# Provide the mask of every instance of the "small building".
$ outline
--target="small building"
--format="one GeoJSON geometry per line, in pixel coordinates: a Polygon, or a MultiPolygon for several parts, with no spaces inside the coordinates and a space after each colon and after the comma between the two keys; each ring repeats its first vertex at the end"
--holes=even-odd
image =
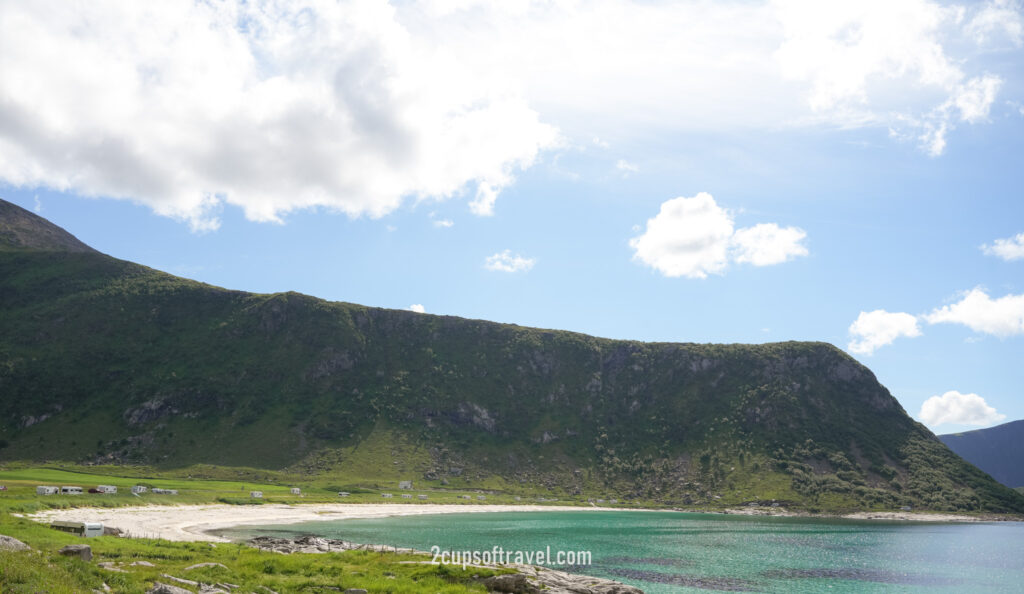
{"type": "Polygon", "coordinates": [[[340,497],[349,497],[350,495],[350,493],[348,492],[342,491],[338,493],[339,498],[340,497]]]}
{"type": "Polygon", "coordinates": [[[54,486],[37,486],[36,491],[36,495],[53,495],[58,493],[59,491],[58,487],[54,486]]]}
{"type": "Polygon", "coordinates": [[[149,490],[146,486],[138,485],[136,485],[131,487],[131,493],[138,495],[138,494],[145,493],[149,490]]]}
{"type": "Polygon", "coordinates": [[[50,527],[54,529],[74,534],[81,537],[93,537],[102,536],[104,532],[103,523],[89,522],[59,521],[55,521],[51,523],[50,527]]]}
{"type": "Polygon", "coordinates": [[[419,494],[417,499],[424,500],[428,499],[428,496],[425,494],[419,494]]]}
{"type": "Polygon", "coordinates": [[[411,490],[413,489],[413,485],[412,481],[400,481],[399,484],[399,489],[406,490],[411,490]]]}
{"type": "Polygon", "coordinates": [[[262,499],[263,497],[263,492],[261,491],[251,491],[250,493],[250,497],[256,499],[262,499]]]}
{"type": "Polygon", "coordinates": [[[110,485],[98,485],[96,488],[99,493],[110,494],[117,494],[117,487],[110,485]]]}
{"type": "Polygon", "coordinates": [[[60,490],[60,494],[75,495],[79,495],[84,493],[82,487],[74,486],[62,486],[60,490]]]}
{"type": "Polygon", "coordinates": [[[389,493],[382,493],[382,497],[385,498],[393,498],[393,494],[389,493]]]}
{"type": "Polygon", "coordinates": [[[291,487],[290,491],[292,495],[301,495],[301,489],[297,487],[291,487]]]}

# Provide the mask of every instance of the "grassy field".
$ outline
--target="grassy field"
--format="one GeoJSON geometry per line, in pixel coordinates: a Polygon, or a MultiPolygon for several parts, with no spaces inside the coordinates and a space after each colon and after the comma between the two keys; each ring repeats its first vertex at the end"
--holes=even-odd
{"type": "MultiPolygon", "coordinates": [[[[163,574],[197,582],[235,584],[245,591],[308,592],[327,592],[359,587],[372,592],[412,593],[417,592],[483,592],[480,581],[494,572],[423,564],[427,557],[403,554],[351,551],[327,555],[266,553],[238,544],[180,543],[151,539],[105,537],[82,539],[14,515],[50,508],[90,506],[109,507],[133,505],[223,503],[260,504],[249,499],[249,490],[262,490],[266,502],[280,503],[349,502],[380,502],[380,492],[358,489],[346,500],[324,486],[305,486],[302,496],[290,494],[291,484],[281,484],[162,476],[147,469],[137,468],[110,475],[112,468],[17,468],[0,471],[0,484],[8,488],[0,493],[0,533],[16,538],[32,547],[32,552],[0,551],[0,593],[57,593],[102,591],[104,583],[116,592],[143,593],[156,581],[180,585],[163,574]],[[118,486],[118,494],[97,494],[38,496],[34,487],[41,485],[71,485],[89,488],[102,484],[118,486]],[[95,556],[91,563],[56,554],[66,544],[89,543],[95,556]],[[179,495],[130,494],[130,487],[137,484],[179,490],[179,495]],[[221,563],[224,567],[186,568],[198,563],[221,563]],[[131,565],[141,561],[152,565],[131,565]]],[[[431,493],[431,502],[454,503],[462,501],[456,493],[431,493]]],[[[207,472],[230,473],[235,469],[207,468],[207,472]]]]}

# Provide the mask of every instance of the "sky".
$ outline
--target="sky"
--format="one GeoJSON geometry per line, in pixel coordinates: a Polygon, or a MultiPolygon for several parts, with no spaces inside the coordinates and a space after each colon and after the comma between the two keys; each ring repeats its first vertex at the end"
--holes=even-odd
{"type": "Polygon", "coordinates": [[[326,299],[646,341],[745,343],[810,340],[834,343],[872,369],[910,415],[942,434],[1024,419],[1024,6],[1011,0],[954,4],[924,0],[672,2],[615,0],[573,1],[381,0],[90,2],[0,0],[0,197],[45,216],[103,253],[216,285],[257,292],[298,291],[326,299]]]}

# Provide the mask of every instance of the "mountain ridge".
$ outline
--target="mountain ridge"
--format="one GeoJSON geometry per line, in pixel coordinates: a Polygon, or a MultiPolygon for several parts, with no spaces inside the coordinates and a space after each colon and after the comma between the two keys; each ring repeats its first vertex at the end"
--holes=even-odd
{"type": "Polygon", "coordinates": [[[677,505],[721,505],[773,499],[811,508],[860,508],[911,505],[928,509],[1024,512],[1024,499],[963,461],[908,415],[868,369],[832,344],[792,342],[750,345],[639,342],[327,301],[295,293],[253,294],[205,285],[91,251],[32,250],[23,246],[0,251],[0,393],[0,458],[183,466],[200,463],[280,469],[296,473],[342,476],[368,485],[407,477],[432,485],[565,494],[605,493],[677,505]]]}
{"type": "Polygon", "coordinates": [[[956,453],[990,475],[1004,485],[1015,488],[1024,487],[1024,420],[1017,420],[992,427],[937,436],[940,440],[956,453]]]}

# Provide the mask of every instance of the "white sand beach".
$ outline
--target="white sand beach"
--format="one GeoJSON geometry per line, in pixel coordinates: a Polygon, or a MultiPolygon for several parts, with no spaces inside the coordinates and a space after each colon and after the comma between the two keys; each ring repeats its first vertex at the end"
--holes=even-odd
{"type": "Polygon", "coordinates": [[[133,537],[147,537],[178,541],[227,542],[222,538],[207,531],[243,525],[292,524],[300,522],[431,514],[490,512],[573,511],[585,512],[600,511],[624,511],[612,508],[526,505],[495,505],[387,504],[312,504],[296,505],[274,504],[247,506],[213,504],[189,506],[149,506],[110,508],[84,508],[49,510],[28,515],[30,519],[47,523],[57,520],[102,522],[106,526],[115,527],[133,537]]]}

